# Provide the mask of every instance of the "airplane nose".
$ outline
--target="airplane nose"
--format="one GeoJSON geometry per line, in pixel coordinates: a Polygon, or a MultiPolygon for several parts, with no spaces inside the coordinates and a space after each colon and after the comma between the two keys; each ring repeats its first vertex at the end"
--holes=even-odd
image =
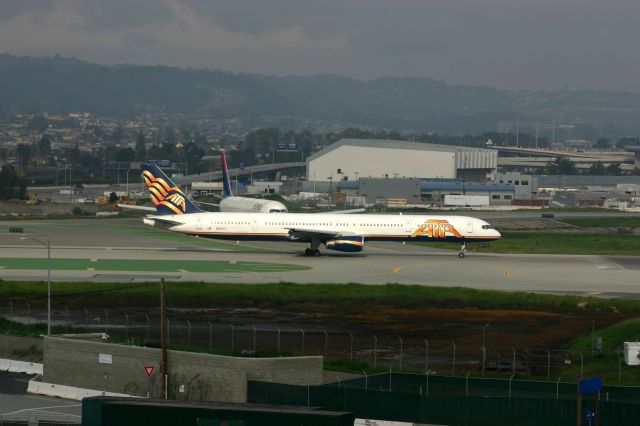
{"type": "Polygon", "coordinates": [[[501,238],[501,233],[499,231],[495,230],[494,231],[497,238],[501,238]]]}

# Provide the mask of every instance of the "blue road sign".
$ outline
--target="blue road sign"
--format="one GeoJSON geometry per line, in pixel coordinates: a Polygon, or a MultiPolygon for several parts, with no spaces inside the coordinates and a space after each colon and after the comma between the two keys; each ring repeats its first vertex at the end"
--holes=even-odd
{"type": "Polygon", "coordinates": [[[596,378],[584,379],[580,380],[579,385],[579,394],[588,394],[597,392],[601,390],[603,386],[602,382],[602,378],[598,377],[596,378]]]}

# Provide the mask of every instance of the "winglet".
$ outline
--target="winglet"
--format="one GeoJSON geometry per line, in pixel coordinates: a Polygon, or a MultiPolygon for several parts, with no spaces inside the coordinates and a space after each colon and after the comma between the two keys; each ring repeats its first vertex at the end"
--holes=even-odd
{"type": "Polygon", "coordinates": [[[187,214],[201,212],[202,210],[198,208],[162,170],[154,162],[141,163],[142,177],[149,191],[152,201],[155,206],[157,213],[161,215],[187,214]]]}

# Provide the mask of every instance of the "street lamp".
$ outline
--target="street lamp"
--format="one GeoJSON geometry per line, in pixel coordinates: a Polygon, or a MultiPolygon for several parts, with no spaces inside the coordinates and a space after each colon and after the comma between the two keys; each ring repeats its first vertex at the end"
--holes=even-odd
{"type": "Polygon", "coordinates": [[[51,334],[51,249],[51,243],[50,239],[45,242],[38,239],[34,237],[22,237],[21,240],[32,240],[47,247],[48,269],[48,284],[47,307],[47,335],[50,336],[51,334]]]}

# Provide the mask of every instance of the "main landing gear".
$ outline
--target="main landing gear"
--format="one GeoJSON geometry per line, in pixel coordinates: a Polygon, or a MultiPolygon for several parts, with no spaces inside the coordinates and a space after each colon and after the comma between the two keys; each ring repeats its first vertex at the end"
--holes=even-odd
{"type": "Polygon", "coordinates": [[[466,251],[466,242],[463,242],[461,246],[460,250],[458,254],[458,257],[461,258],[461,259],[465,257],[466,251]]]}
{"type": "Polygon", "coordinates": [[[305,252],[305,256],[320,256],[320,251],[317,249],[306,248],[304,254],[305,252]]]}
{"type": "Polygon", "coordinates": [[[310,248],[305,249],[305,256],[320,256],[319,245],[320,247],[321,241],[315,238],[311,240],[311,244],[310,248]]]}

